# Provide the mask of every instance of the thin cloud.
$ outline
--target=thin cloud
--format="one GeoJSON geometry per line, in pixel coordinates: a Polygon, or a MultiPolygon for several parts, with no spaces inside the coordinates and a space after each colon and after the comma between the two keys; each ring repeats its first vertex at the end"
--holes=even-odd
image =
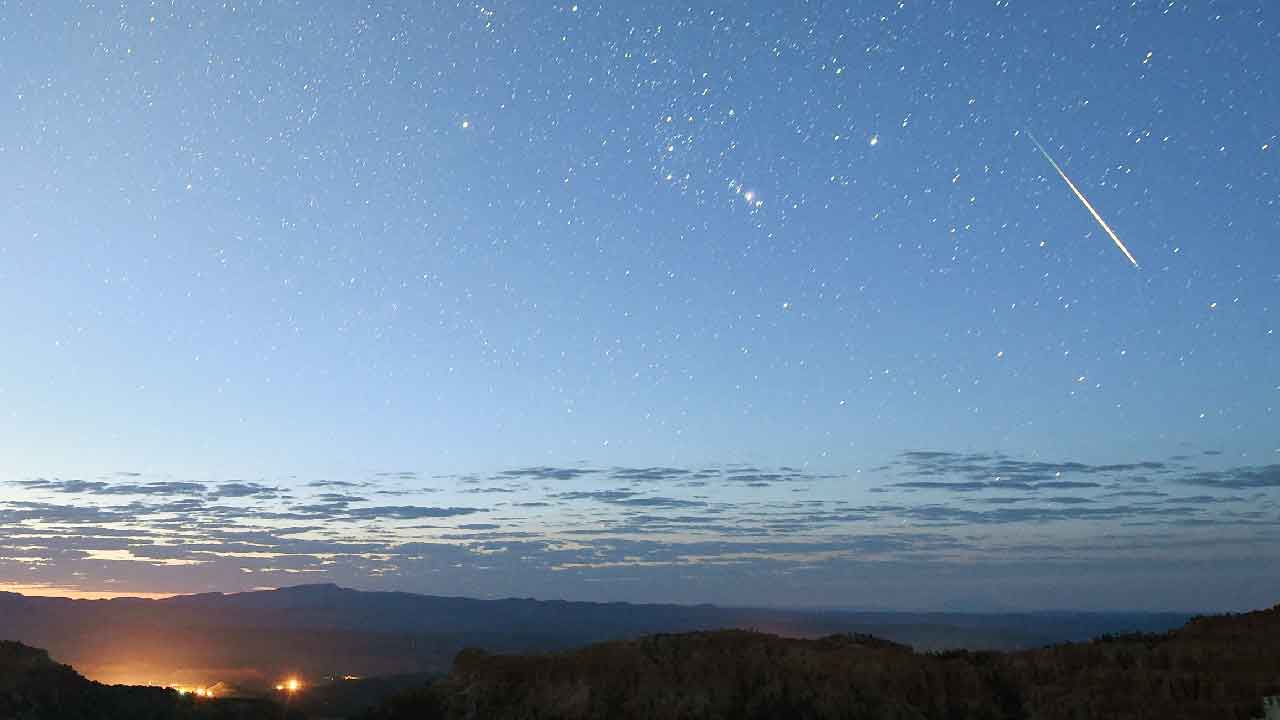
{"type": "Polygon", "coordinates": [[[342,516],[348,518],[361,520],[382,519],[411,520],[416,519],[453,517],[483,512],[481,508],[465,507],[403,506],[380,506],[348,509],[342,516]]]}
{"type": "Polygon", "coordinates": [[[598,471],[588,469],[576,468],[560,468],[545,466],[508,470],[498,473],[500,477],[511,478],[525,478],[537,480],[570,480],[594,474],[598,471]]]}
{"type": "Polygon", "coordinates": [[[1280,463],[1261,466],[1243,466],[1220,471],[1204,471],[1192,473],[1181,478],[1182,483],[1220,489],[1257,489],[1280,488],[1280,463]]]}
{"type": "Polygon", "coordinates": [[[29,490],[38,490],[61,493],[116,496],[125,495],[174,496],[205,494],[207,488],[204,484],[191,482],[160,481],[145,483],[110,483],[99,481],[87,481],[75,479],[63,480],[36,479],[32,480],[17,481],[17,484],[29,490]]]}
{"type": "Polygon", "coordinates": [[[277,497],[280,493],[280,489],[250,482],[233,482],[219,485],[216,489],[209,492],[209,496],[215,499],[223,497],[238,498],[251,497],[263,499],[277,497]]]}

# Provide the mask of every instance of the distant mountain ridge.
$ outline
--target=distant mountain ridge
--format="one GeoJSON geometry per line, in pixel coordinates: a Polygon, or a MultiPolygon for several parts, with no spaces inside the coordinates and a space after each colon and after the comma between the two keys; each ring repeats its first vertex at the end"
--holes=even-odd
{"type": "Polygon", "coordinates": [[[209,593],[160,599],[73,600],[0,593],[0,637],[48,648],[58,661],[71,663],[91,677],[112,682],[157,682],[191,684],[215,679],[265,687],[281,673],[379,675],[447,672],[456,653],[467,646],[507,652],[565,649],[594,642],[652,634],[728,628],[753,629],[784,636],[818,637],[835,633],[873,634],[926,650],[954,648],[1013,649],[1088,638],[1106,632],[1166,630],[1187,620],[1185,615],[1128,613],[1075,615],[823,612],[675,605],[549,601],[515,598],[491,600],[352,590],[328,583],[231,594],[209,593]]]}
{"type": "MultiPolygon", "coordinates": [[[[1010,618],[1023,618],[1039,628],[1047,618],[1054,627],[1043,632],[1051,643],[1061,634],[1074,634],[1085,640],[1100,628],[1145,630],[1173,628],[1189,619],[1193,613],[1099,612],[1058,611],[981,613],[959,612],[902,612],[886,610],[793,609],[645,603],[538,600],[531,598],[482,599],[388,591],[363,591],[322,583],[236,593],[202,593],[155,600],[128,598],[90,602],[129,603],[140,611],[151,611],[157,605],[196,610],[245,610],[280,613],[271,619],[285,626],[357,627],[363,629],[463,632],[468,631],[528,630],[527,621],[568,614],[576,625],[625,627],[629,632],[668,631],[674,623],[700,627],[730,619],[736,624],[751,622],[783,626],[780,634],[820,635],[827,626],[840,627],[856,624],[911,625],[931,624],[978,628],[1011,626],[1010,618]]],[[[42,602],[51,598],[26,598],[42,602]]]]}

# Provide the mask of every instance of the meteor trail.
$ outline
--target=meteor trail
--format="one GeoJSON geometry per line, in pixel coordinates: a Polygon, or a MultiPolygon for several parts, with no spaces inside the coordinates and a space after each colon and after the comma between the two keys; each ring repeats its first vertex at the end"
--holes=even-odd
{"type": "Polygon", "coordinates": [[[1122,251],[1136,269],[1140,266],[1133,255],[1093,206],[1031,132],[1026,130],[1028,136],[1043,156],[1054,168],[1080,201],[1087,208],[1094,218],[1110,237],[1118,248],[1122,251]]]}

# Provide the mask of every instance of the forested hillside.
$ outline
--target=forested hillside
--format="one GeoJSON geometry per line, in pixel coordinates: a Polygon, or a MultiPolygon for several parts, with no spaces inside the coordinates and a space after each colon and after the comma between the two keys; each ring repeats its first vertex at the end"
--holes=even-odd
{"type": "Polygon", "coordinates": [[[702,632],[599,644],[572,652],[538,656],[506,656],[468,650],[458,656],[453,673],[431,687],[401,696],[370,717],[378,720],[514,718],[618,719],[845,718],[861,720],[1136,720],[1178,718],[1189,720],[1246,720],[1260,714],[1262,697],[1280,693],[1280,607],[1250,614],[1196,619],[1172,633],[1113,636],[1016,653],[977,652],[915,653],[907,647],[865,636],[835,636],[820,640],[789,639],[745,631],[702,632]]]}

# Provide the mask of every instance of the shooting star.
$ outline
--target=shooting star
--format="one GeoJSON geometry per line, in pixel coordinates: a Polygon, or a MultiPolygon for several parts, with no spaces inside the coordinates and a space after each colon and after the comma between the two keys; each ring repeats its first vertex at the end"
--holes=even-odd
{"type": "Polygon", "coordinates": [[[1116,246],[1120,249],[1136,269],[1140,266],[1134,256],[1088,200],[1030,131],[1026,131],[1028,136],[1043,156],[1053,167],[1080,201],[1089,211],[1101,227],[1105,230],[1116,246]]]}

